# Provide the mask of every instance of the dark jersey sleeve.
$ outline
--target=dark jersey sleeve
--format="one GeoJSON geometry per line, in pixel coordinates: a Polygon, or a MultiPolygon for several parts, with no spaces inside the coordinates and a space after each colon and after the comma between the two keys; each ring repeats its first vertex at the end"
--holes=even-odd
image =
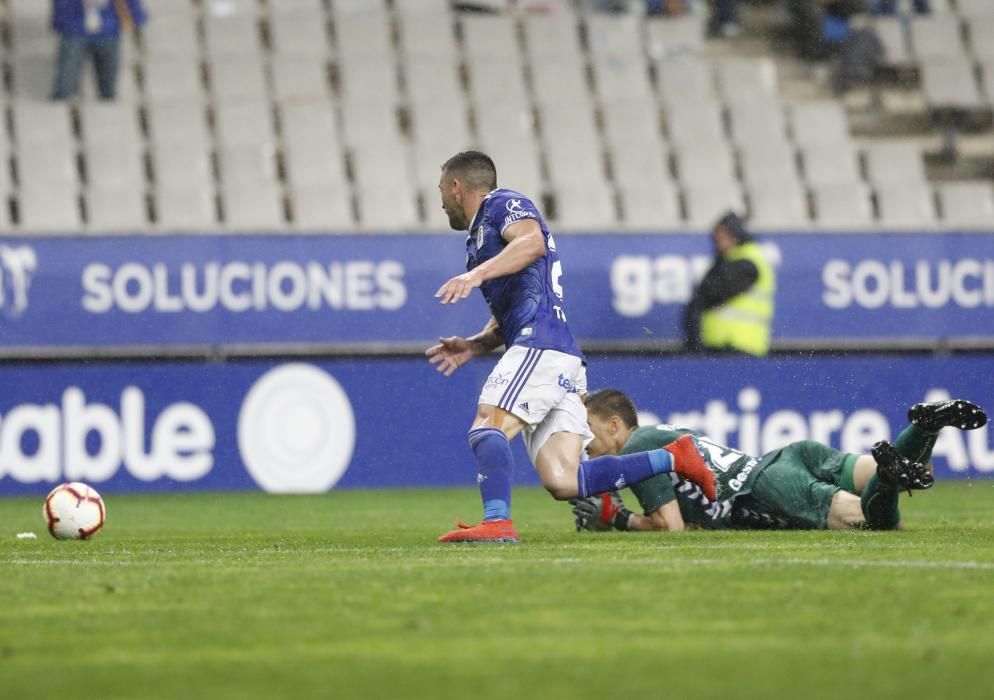
{"type": "Polygon", "coordinates": [[[517,193],[509,191],[499,191],[490,197],[485,203],[490,218],[499,235],[503,238],[505,230],[512,224],[524,219],[533,219],[537,221],[542,221],[536,205],[529,199],[517,193]]]}

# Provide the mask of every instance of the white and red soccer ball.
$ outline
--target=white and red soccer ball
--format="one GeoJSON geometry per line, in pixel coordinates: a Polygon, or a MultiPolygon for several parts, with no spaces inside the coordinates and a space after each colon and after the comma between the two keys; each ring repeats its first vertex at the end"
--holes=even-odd
{"type": "Polygon", "coordinates": [[[54,538],[62,540],[73,539],[88,539],[97,534],[104,525],[106,518],[106,511],[103,501],[98,493],[88,485],[80,482],[70,482],[59,485],[50,492],[44,501],[43,512],[49,531],[54,538]]]}

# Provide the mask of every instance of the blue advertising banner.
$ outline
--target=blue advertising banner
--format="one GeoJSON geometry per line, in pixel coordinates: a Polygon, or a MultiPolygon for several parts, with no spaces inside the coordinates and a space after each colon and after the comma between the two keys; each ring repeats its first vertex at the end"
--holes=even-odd
{"type": "MultiPolygon", "coordinates": [[[[82,348],[119,349],[282,349],[306,346],[329,350],[365,347],[410,350],[443,335],[468,335],[480,329],[489,314],[479,294],[457,305],[440,306],[433,295],[444,281],[464,270],[465,252],[462,234],[373,236],[243,236],[7,239],[0,243],[0,351],[82,348]]],[[[942,341],[978,338],[994,343],[994,235],[950,233],[862,234],[774,234],[761,239],[779,274],[774,340],[788,346],[846,341],[942,341]]],[[[684,304],[712,259],[707,235],[563,235],[557,242],[565,273],[562,279],[569,322],[576,336],[591,348],[613,343],[672,344],[681,337],[680,320],[684,304]]]]}
{"type": "MultiPolygon", "coordinates": [[[[146,362],[0,365],[0,494],[41,494],[65,479],[86,481],[102,492],[260,489],[271,492],[322,492],[335,488],[473,485],[476,470],[465,439],[479,391],[495,361],[495,356],[474,360],[447,379],[416,358],[342,359],[313,363],[245,361],[218,363],[146,362]]],[[[588,369],[591,388],[614,386],[630,392],[643,414],[643,423],[668,422],[704,430],[716,440],[759,454],[800,439],[817,439],[849,452],[866,452],[875,441],[893,437],[903,427],[906,408],[919,400],[961,396],[988,403],[994,392],[991,357],[915,358],[871,357],[774,361],[594,356],[588,369]]],[[[939,477],[994,476],[994,435],[988,426],[971,432],[943,430],[933,455],[939,477]]],[[[519,439],[515,441],[518,483],[537,483],[519,439]]]]}

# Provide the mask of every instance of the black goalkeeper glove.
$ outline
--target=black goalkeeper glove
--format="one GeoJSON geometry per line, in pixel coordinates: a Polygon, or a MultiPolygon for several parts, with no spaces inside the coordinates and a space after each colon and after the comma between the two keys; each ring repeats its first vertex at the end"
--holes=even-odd
{"type": "Polygon", "coordinates": [[[618,492],[607,492],[590,497],[573,499],[569,501],[573,506],[572,511],[575,517],[575,526],[577,531],[586,530],[597,532],[609,531],[613,529],[624,531],[629,530],[629,519],[633,512],[626,508],[618,492]]]}

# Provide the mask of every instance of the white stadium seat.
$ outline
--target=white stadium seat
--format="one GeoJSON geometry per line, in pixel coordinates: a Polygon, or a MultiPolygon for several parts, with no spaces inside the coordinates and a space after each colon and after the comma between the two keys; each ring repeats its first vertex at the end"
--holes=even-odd
{"type": "Polygon", "coordinates": [[[142,233],[148,229],[148,219],[144,188],[122,186],[113,188],[97,187],[89,187],[85,196],[88,230],[95,233],[142,233]]]}
{"type": "Polygon", "coordinates": [[[942,58],[966,58],[966,49],[963,38],[960,18],[954,15],[931,15],[914,17],[910,24],[910,34],[911,44],[915,54],[921,63],[928,63],[931,59],[942,58]]]}
{"type": "Polygon", "coordinates": [[[850,144],[828,144],[813,144],[801,149],[801,159],[806,183],[814,186],[854,183],[860,181],[859,167],[856,153],[854,147],[850,144]]]}
{"type": "Polygon", "coordinates": [[[335,231],[351,232],[356,228],[348,188],[307,187],[293,189],[290,196],[290,204],[293,220],[293,225],[295,230],[316,232],[335,231]]]}
{"type": "Polygon", "coordinates": [[[73,140],[70,111],[67,105],[59,103],[43,103],[19,100],[14,103],[12,113],[14,121],[15,142],[19,148],[39,146],[69,150],[73,140]]]}
{"type": "Polygon", "coordinates": [[[562,231],[606,231],[617,225],[618,220],[611,190],[602,183],[589,183],[558,186],[555,191],[557,213],[553,224],[562,231]]]}
{"type": "Polygon", "coordinates": [[[675,186],[664,187],[624,186],[618,189],[622,213],[622,220],[625,226],[644,230],[666,229],[681,226],[682,222],[678,194],[675,186]]]}
{"type": "Polygon", "coordinates": [[[277,174],[275,155],[271,146],[265,145],[244,144],[226,147],[218,153],[218,165],[221,182],[231,186],[243,184],[257,186],[276,184],[277,174]]]}
{"type": "Polygon", "coordinates": [[[749,210],[749,225],[756,229],[781,229],[802,230],[810,225],[810,216],[808,212],[807,194],[795,179],[794,181],[780,183],[775,186],[763,185],[747,186],[747,193],[750,205],[749,210]]]}
{"type": "Polygon", "coordinates": [[[815,221],[822,227],[844,230],[849,229],[866,229],[875,226],[869,194],[864,184],[860,182],[816,186],[812,188],[812,193],[815,221]]]}
{"type": "Polygon", "coordinates": [[[748,145],[739,150],[742,179],[748,188],[765,190],[786,187],[799,182],[795,153],[785,140],[775,145],[771,143],[758,143],[748,145]]]}
{"type": "Polygon", "coordinates": [[[642,19],[632,14],[617,15],[601,13],[592,13],[585,16],[588,43],[592,60],[596,62],[610,58],[628,58],[634,60],[644,57],[642,26],[642,19]]]}
{"type": "Polygon", "coordinates": [[[872,185],[881,186],[911,183],[916,184],[927,182],[921,149],[913,143],[897,142],[878,142],[867,145],[864,149],[867,171],[867,178],[872,185]]]}
{"type": "Polygon", "coordinates": [[[29,185],[20,189],[18,195],[19,227],[22,231],[42,233],[62,233],[79,229],[82,225],[78,196],[74,189],[65,188],[54,183],[36,180],[29,185]]]}
{"type": "Polygon", "coordinates": [[[153,143],[150,153],[154,181],[159,188],[178,189],[186,187],[205,188],[211,185],[212,178],[211,163],[207,152],[202,145],[177,142],[169,142],[161,144],[153,143]]]}
{"type": "Polygon", "coordinates": [[[936,187],[942,214],[942,223],[947,226],[990,229],[994,224],[994,184],[988,181],[962,181],[941,183],[936,187]]]}
{"type": "Polygon", "coordinates": [[[285,145],[284,156],[284,165],[288,182],[298,189],[313,187],[346,187],[346,177],[342,149],[337,142],[331,140],[323,142],[290,141],[285,145]]]}
{"type": "Polygon", "coordinates": [[[661,100],[666,105],[673,104],[688,100],[696,102],[717,101],[718,95],[715,83],[713,63],[698,58],[688,56],[659,61],[656,66],[661,100]]]}
{"type": "Polygon", "coordinates": [[[694,146],[684,147],[679,145],[675,150],[676,167],[679,181],[683,186],[706,186],[710,184],[731,182],[735,180],[733,152],[725,143],[703,141],[694,146]]]}
{"type": "Polygon", "coordinates": [[[82,141],[89,148],[96,145],[109,144],[122,146],[126,148],[140,148],[142,141],[142,135],[139,128],[139,118],[137,110],[131,105],[115,102],[86,102],[80,105],[79,111],[82,128],[82,141]]]}
{"type": "Polygon", "coordinates": [[[132,184],[142,184],[145,179],[142,152],[136,147],[127,148],[122,145],[108,144],[93,145],[84,152],[86,179],[89,187],[112,188],[120,188],[132,184]]]}
{"type": "Polygon", "coordinates": [[[392,231],[407,230],[418,227],[419,223],[414,192],[392,182],[388,187],[385,180],[378,185],[356,190],[361,229],[368,231],[392,231]]]}
{"type": "Polygon", "coordinates": [[[744,211],[744,201],[741,190],[735,183],[712,182],[704,185],[696,185],[684,188],[684,195],[687,211],[687,223],[691,228],[700,229],[707,229],[723,214],[729,210],[744,211]]]}
{"type": "Polygon", "coordinates": [[[408,60],[418,57],[430,57],[452,61],[457,61],[458,51],[451,21],[446,18],[428,14],[408,16],[400,26],[401,30],[400,37],[401,54],[408,60]]]}
{"type": "Polygon", "coordinates": [[[390,36],[389,24],[386,16],[378,13],[337,15],[335,21],[335,30],[336,44],[339,56],[346,65],[350,62],[358,60],[392,60],[393,52],[390,36]]]}
{"type": "Polygon", "coordinates": [[[208,67],[211,92],[216,102],[246,99],[265,99],[269,95],[261,57],[249,55],[247,56],[222,56],[211,61],[208,67]]]}
{"type": "Polygon", "coordinates": [[[241,100],[224,101],[217,103],[214,108],[215,128],[218,144],[221,148],[239,145],[273,145],[275,141],[273,114],[271,103],[265,99],[239,99],[241,100]]]}
{"type": "Polygon", "coordinates": [[[165,101],[202,99],[204,95],[204,87],[200,64],[195,58],[158,55],[147,58],[143,65],[145,95],[152,103],[165,101]]]}
{"type": "Polygon", "coordinates": [[[216,203],[213,189],[205,184],[202,186],[180,183],[173,186],[155,188],[153,197],[156,214],[156,228],[163,232],[208,232],[217,227],[216,203]]]}
{"type": "Polygon", "coordinates": [[[223,15],[207,14],[204,19],[204,25],[207,54],[213,59],[226,55],[251,56],[260,56],[262,51],[260,39],[259,18],[251,14],[241,14],[223,15]]]}
{"type": "Polygon", "coordinates": [[[237,231],[254,230],[275,233],[284,232],[287,227],[285,220],[282,195],[276,183],[253,182],[223,183],[221,189],[223,220],[226,228],[237,231]]]}
{"type": "Polygon", "coordinates": [[[936,221],[934,197],[931,188],[924,184],[915,185],[899,184],[877,188],[876,194],[880,225],[889,228],[920,230],[934,225],[936,221]]]}
{"type": "Polygon", "coordinates": [[[851,143],[848,121],[843,105],[835,101],[816,100],[792,105],[787,109],[792,135],[796,143],[803,147],[819,144],[846,145],[851,143]]]}
{"type": "MultiPolygon", "coordinates": [[[[330,42],[326,21],[322,13],[300,12],[286,12],[281,10],[273,14],[269,22],[269,33],[272,41],[274,54],[278,56],[294,55],[320,60],[326,58],[330,52],[330,42]]],[[[271,7],[284,5],[285,0],[271,3],[271,7]]]]}

